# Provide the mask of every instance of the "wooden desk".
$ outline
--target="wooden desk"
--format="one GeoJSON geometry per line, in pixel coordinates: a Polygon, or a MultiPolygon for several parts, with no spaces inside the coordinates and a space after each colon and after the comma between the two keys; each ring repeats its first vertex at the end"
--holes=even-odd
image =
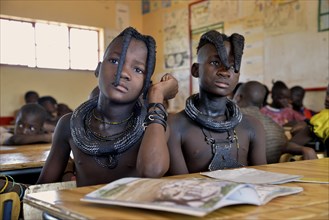
{"type": "Polygon", "coordinates": [[[48,143],[46,144],[33,144],[29,145],[11,146],[0,146],[0,171],[2,174],[6,174],[10,175],[14,173],[22,173],[27,172],[32,170],[34,171],[38,170],[39,172],[44,165],[50,150],[52,144],[48,143]]]}
{"type": "MultiPolygon", "coordinates": [[[[102,186],[101,184],[96,186],[80,187],[66,190],[52,191],[29,194],[24,198],[24,202],[57,217],[65,219],[163,219],[200,219],[200,218],[173,213],[143,209],[131,208],[82,202],[80,200],[84,195],[102,186]]],[[[217,210],[204,217],[206,219],[318,219],[328,219],[329,215],[328,206],[329,208],[329,184],[301,183],[294,182],[283,185],[292,186],[299,186],[304,188],[304,191],[298,194],[275,198],[267,204],[263,206],[241,205],[225,207],[217,210]]],[[[312,178],[329,180],[329,157],[323,159],[302,161],[274,164],[253,167],[261,170],[291,174],[302,175],[307,178],[312,178]]],[[[169,178],[198,177],[204,177],[198,174],[192,174],[188,175],[174,176],[169,178]]]]}

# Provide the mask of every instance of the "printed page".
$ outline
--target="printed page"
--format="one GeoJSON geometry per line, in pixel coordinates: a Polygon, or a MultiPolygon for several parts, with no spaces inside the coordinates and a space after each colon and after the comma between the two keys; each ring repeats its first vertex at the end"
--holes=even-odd
{"type": "Polygon", "coordinates": [[[300,192],[304,189],[300,187],[290,187],[271,185],[261,185],[244,184],[229,182],[225,182],[220,180],[205,178],[166,179],[132,178],[124,178],[108,184],[105,186],[86,195],[81,201],[105,204],[116,205],[173,212],[195,216],[203,216],[219,208],[230,205],[245,204],[261,205],[266,203],[275,197],[287,195],[300,192]]]}
{"type": "Polygon", "coordinates": [[[204,172],[200,173],[200,174],[217,179],[225,181],[229,181],[241,183],[262,184],[280,184],[288,182],[291,182],[299,179],[303,176],[271,172],[259,170],[252,168],[237,168],[239,169],[225,170],[219,170],[208,172],[204,172]]]}
{"type": "Polygon", "coordinates": [[[81,199],[83,201],[106,204],[117,205],[167,211],[190,215],[197,216],[203,216],[214,210],[224,206],[242,203],[237,200],[230,199],[226,203],[224,200],[236,191],[246,186],[250,188],[249,193],[254,193],[257,198],[257,194],[254,189],[245,184],[239,184],[230,182],[226,182],[205,178],[192,178],[175,180],[171,179],[158,179],[136,178],[124,178],[111,183],[87,195],[81,199]]]}
{"type": "Polygon", "coordinates": [[[273,199],[277,197],[284,196],[301,192],[303,191],[303,187],[292,187],[273,185],[250,185],[256,193],[251,193],[251,190],[247,187],[240,188],[239,190],[234,192],[234,194],[230,195],[227,200],[239,200],[245,204],[262,205],[266,204],[267,203],[273,199]]]}

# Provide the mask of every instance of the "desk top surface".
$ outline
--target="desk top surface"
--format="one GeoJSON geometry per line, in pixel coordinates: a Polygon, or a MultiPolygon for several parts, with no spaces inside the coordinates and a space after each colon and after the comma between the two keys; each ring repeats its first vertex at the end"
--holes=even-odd
{"type": "Polygon", "coordinates": [[[30,168],[42,167],[44,165],[50,150],[51,146],[50,142],[46,144],[32,144],[28,145],[10,146],[0,146],[0,171],[17,170],[21,169],[30,168]]]}
{"type": "MultiPolygon", "coordinates": [[[[199,219],[195,217],[173,213],[141,209],[89,203],[80,201],[80,199],[88,193],[97,189],[104,185],[97,185],[56,191],[52,191],[29,194],[24,198],[24,202],[63,219],[102,219],[110,217],[114,219],[189,219],[199,219]]],[[[204,217],[207,219],[294,219],[328,219],[329,213],[328,209],[329,203],[329,184],[291,182],[283,185],[290,186],[299,186],[304,188],[304,191],[298,194],[276,198],[271,201],[267,204],[262,206],[242,205],[224,207],[213,212],[204,217]]],[[[252,166],[254,168],[267,171],[301,175],[309,179],[316,179],[329,180],[329,157],[324,159],[301,161],[275,164],[258,166],[252,166]]],[[[173,176],[168,178],[205,177],[198,174],[190,174],[188,175],[173,176]]]]}

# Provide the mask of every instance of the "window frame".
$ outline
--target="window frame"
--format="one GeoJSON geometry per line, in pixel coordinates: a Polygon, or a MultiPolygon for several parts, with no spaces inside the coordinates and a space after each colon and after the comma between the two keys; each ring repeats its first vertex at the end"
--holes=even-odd
{"type": "Polygon", "coordinates": [[[101,61],[101,53],[103,52],[104,42],[103,44],[104,35],[103,37],[104,30],[101,28],[81,25],[77,25],[51,21],[39,20],[35,20],[18,17],[0,15],[0,19],[3,20],[30,23],[32,26],[34,34],[34,41],[32,42],[34,46],[34,55],[33,59],[34,61],[34,65],[30,66],[26,64],[20,64],[0,63],[0,65],[16,66],[39,69],[52,69],[61,70],[68,71],[66,70],[83,71],[93,71],[97,68],[97,63],[101,61]],[[68,68],[61,68],[42,66],[43,67],[38,66],[37,59],[38,61],[38,56],[36,52],[37,51],[36,32],[35,27],[37,23],[44,24],[60,26],[63,26],[67,28],[68,40],[68,54],[69,52],[68,61],[68,68]],[[97,36],[97,61],[94,69],[90,68],[90,69],[84,67],[82,68],[76,67],[78,68],[72,68],[71,63],[72,63],[71,50],[72,52],[71,45],[71,35],[70,31],[73,29],[91,31],[96,32],[97,36]]]}

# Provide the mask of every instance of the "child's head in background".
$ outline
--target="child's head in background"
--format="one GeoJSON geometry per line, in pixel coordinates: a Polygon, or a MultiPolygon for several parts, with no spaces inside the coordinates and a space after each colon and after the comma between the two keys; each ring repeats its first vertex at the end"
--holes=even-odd
{"type": "Polygon", "coordinates": [[[45,109],[41,106],[38,104],[33,103],[29,103],[22,106],[18,113],[16,120],[15,127],[15,134],[20,134],[29,135],[40,134],[44,133],[43,126],[45,122],[47,117],[47,113],[45,109]]]}

